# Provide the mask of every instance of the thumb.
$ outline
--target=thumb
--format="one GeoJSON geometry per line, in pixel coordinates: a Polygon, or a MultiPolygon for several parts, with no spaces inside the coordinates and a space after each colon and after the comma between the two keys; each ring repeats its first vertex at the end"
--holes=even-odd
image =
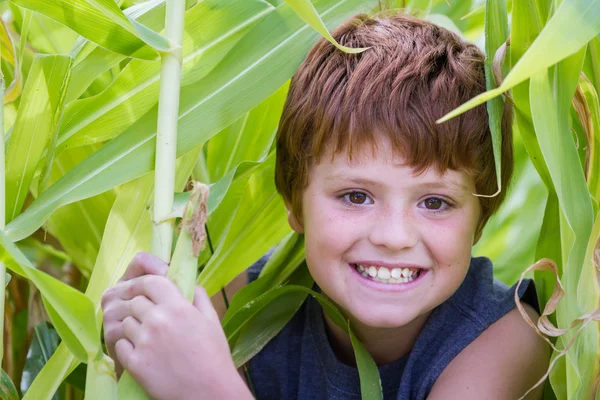
{"type": "Polygon", "coordinates": [[[194,297],[193,302],[194,307],[200,311],[205,317],[212,321],[220,324],[219,318],[212,304],[212,303],[205,290],[202,286],[196,285],[195,288],[195,293],[194,297]]]}

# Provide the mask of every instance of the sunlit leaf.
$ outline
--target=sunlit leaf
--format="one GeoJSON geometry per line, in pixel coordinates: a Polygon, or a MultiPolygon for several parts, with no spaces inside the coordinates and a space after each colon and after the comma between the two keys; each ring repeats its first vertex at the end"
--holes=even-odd
{"type": "Polygon", "coordinates": [[[476,97],[452,111],[437,122],[442,122],[458,115],[503,93],[507,90],[541,72],[545,69],[578,52],[595,36],[600,32],[600,0],[563,0],[558,8],[529,49],[512,69],[503,82],[498,88],[484,93],[476,97]],[[577,29],[571,29],[570,26],[577,26],[577,29]],[[565,32],[570,32],[566,36],[565,32]]]}
{"type": "MultiPolygon", "coordinates": [[[[51,234],[58,239],[62,246],[67,252],[83,275],[89,278],[99,250],[105,225],[111,208],[117,195],[113,189],[90,198],[69,204],[53,213],[47,222],[46,227],[51,234]]],[[[56,159],[53,165],[50,183],[53,183],[95,151],[93,145],[66,150],[56,159]]]]}
{"type": "MultiPolygon", "coordinates": [[[[494,74],[494,66],[495,56],[498,51],[503,48],[506,53],[506,47],[505,43],[508,37],[508,19],[506,5],[504,0],[487,0],[485,12],[485,36],[486,40],[485,45],[486,53],[485,64],[486,90],[492,90],[498,86],[494,74]]],[[[492,138],[498,193],[502,190],[501,184],[502,138],[502,119],[504,107],[504,102],[501,98],[497,97],[487,102],[487,108],[489,119],[489,126],[492,138]]],[[[485,194],[490,195],[493,193],[486,193],[485,194]]]]}
{"type": "Polygon", "coordinates": [[[86,361],[97,353],[100,345],[99,337],[100,331],[95,321],[92,302],[87,296],[62,282],[41,271],[34,268],[29,261],[6,236],[1,230],[0,232],[0,260],[12,271],[31,280],[41,293],[47,311],[56,330],[69,347],[73,354],[82,361],[86,361]]]}
{"type": "MultiPolygon", "coordinates": [[[[316,38],[316,34],[298,19],[289,7],[282,5],[263,19],[239,41],[221,62],[219,66],[198,82],[182,88],[177,149],[179,156],[201,144],[254,107],[280,87],[291,77],[316,38]]],[[[156,109],[155,107],[125,132],[96,152],[54,184],[29,206],[26,211],[5,227],[5,231],[12,240],[18,240],[30,234],[41,225],[55,209],[72,202],[93,196],[151,171],[154,167],[154,140],[156,129],[156,109]]],[[[315,3],[326,23],[334,26],[358,11],[367,9],[374,4],[356,0],[322,0],[315,3]]]]}
{"type": "Polygon", "coordinates": [[[13,75],[12,80],[4,90],[4,104],[5,104],[15,101],[20,96],[22,88],[23,81],[21,73],[21,67],[19,61],[18,55],[11,36],[7,30],[4,21],[0,21],[0,52],[2,61],[10,65],[12,68],[13,75]]]}
{"type": "Polygon", "coordinates": [[[23,205],[35,172],[44,152],[56,130],[56,123],[61,110],[65,86],[68,79],[71,60],[69,56],[56,56],[36,55],[23,92],[16,121],[6,155],[6,220],[10,221],[19,214],[23,205]]]}
{"type": "MultiPolygon", "coordinates": [[[[127,65],[104,91],[98,95],[73,102],[66,107],[58,142],[59,152],[62,148],[74,147],[108,140],[123,132],[156,105],[158,100],[160,73],[160,63],[141,60],[133,60],[127,65]]],[[[247,0],[241,3],[237,0],[206,0],[185,13],[186,22],[184,30],[182,69],[183,68],[182,82],[183,86],[199,80],[215,67],[239,39],[258,21],[273,9],[261,0],[247,0]]],[[[81,93],[83,86],[91,80],[82,76],[95,72],[87,66],[105,53],[96,48],[77,70],[80,85],[74,94],[81,93]]],[[[161,26],[153,19],[160,9],[154,9],[141,16],[141,20],[152,20],[154,25],[161,26]]],[[[186,95],[193,101],[197,101],[198,93],[186,95]]],[[[117,57],[111,56],[107,59],[112,64],[117,61],[117,57]]],[[[182,100],[187,96],[182,93],[182,100]]]]}
{"type": "Polygon", "coordinates": [[[285,100],[288,88],[287,83],[259,105],[213,137],[209,143],[206,158],[206,165],[209,172],[211,181],[219,180],[236,165],[244,161],[258,161],[266,156],[273,142],[285,100]]]}
{"type": "Polygon", "coordinates": [[[339,49],[345,52],[354,54],[362,52],[366,50],[366,48],[352,48],[341,45],[332,37],[327,28],[319,16],[318,12],[315,8],[310,0],[284,0],[298,15],[301,18],[314,29],[339,49]]]}
{"type": "Polygon", "coordinates": [[[208,294],[212,295],[223,287],[252,263],[257,260],[280,241],[291,230],[286,222],[287,214],[281,199],[275,190],[273,173],[274,157],[271,156],[261,164],[259,168],[249,179],[246,185],[240,187],[241,191],[230,191],[222,201],[220,214],[226,213],[231,216],[211,215],[207,223],[210,235],[215,246],[214,253],[198,278],[198,283],[204,287],[208,294]],[[224,264],[229,267],[223,269],[224,264]]]}
{"type": "MultiPolygon", "coordinates": [[[[558,197],[561,214],[565,221],[560,223],[563,255],[563,284],[567,295],[561,302],[557,310],[557,321],[560,326],[567,326],[586,311],[577,300],[578,284],[582,271],[588,239],[591,233],[594,218],[590,196],[574,142],[570,133],[569,120],[569,111],[572,98],[579,80],[579,72],[582,67],[584,52],[581,51],[559,63],[555,68],[532,77],[530,84],[531,109],[534,124],[542,153],[547,161],[548,168],[558,197]]],[[[567,352],[567,363],[571,366],[567,381],[571,394],[588,392],[584,376],[592,365],[596,362],[586,343],[593,341],[598,342],[598,333],[591,328],[582,331],[579,339],[575,341],[573,351],[567,352]]],[[[572,333],[568,332],[559,338],[564,347],[569,341],[572,333]]]]}
{"type": "Polygon", "coordinates": [[[12,0],[15,4],[44,15],[60,23],[68,26],[75,31],[86,38],[112,51],[126,55],[147,59],[155,59],[158,55],[157,51],[163,52],[170,51],[170,46],[167,39],[133,19],[128,18],[119,8],[113,0],[12,0]]]}

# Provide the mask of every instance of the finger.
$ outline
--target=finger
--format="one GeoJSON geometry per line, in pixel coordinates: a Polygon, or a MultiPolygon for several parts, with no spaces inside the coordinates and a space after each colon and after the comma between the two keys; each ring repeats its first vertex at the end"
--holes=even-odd
{"type": "Polygon", "coordinates": [[[117,358],[118,363],[125,369],[129,369],[131,362],[132,357],[135,349],[133,344],[126,338],[121,338],[115,345],[115,350],[117,358]]]}
{"type": "Polygon", "coordinates": [[[146,317],[155,305],[152,301],[151,301],[145,296],[137,296],[127,302],[129,313],[129,315],[135,317],[138,321],[143,322],[146,317]]]}
{"type": "Polygon", "coordinates": [[[153,275],[166,276],[169,266],[160,259],[152,254],[147,252],[138,252],[133,258],[129,264],[127,269],[120,281],[125,281],[144,275],[153,275]]]}
{"type": "Polygon", "coordinates": [[[155,304],[165,303],[179,296],[183,296],[175,284],[165,277],[153,275],[144,275],[127,281],[121,282],[111,290],[110,296],[123,300],[130,300],[138,296],[144,296],[155,304]]]}
{"type": "Polygon", "coordinates": [[[202,286],[197,285],[195,288],[195,293],[193,303],[194,307],[200,311],[205,317],[214,322],[220,323],[218,315],[212,304],[212,303],[205,290],[202,286]]]}
{"type": "Polygon", "coordinates": [[[123,333],[123,337],[133,344],[134,347],[140,343],[141,331],[141,322],[137,320],[133,317],[129,316],[123,320],[122,325],[123,333]]]}

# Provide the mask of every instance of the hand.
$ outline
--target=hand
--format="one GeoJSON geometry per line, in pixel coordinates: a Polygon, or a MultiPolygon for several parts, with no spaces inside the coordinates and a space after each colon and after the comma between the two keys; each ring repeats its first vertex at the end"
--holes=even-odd
{"type": "Polygon", "coordinates": [[[101,298],[105,324],[105,339],[110,356],[115,360],[119,375],[124,367],[136,379],[153,399],[232,398],[252,397],[235,369],[219,319],[204,289],[197,285],[193,304],[189,303],[174,284],[165,277],[168,267],[162,261],[148,253],[140,253],[134,257],[121,281],[101,298]]]}

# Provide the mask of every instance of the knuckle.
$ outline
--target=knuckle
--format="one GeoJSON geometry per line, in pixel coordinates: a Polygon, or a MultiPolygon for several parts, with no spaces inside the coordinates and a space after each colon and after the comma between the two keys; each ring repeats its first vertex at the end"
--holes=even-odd
{"type": "Polygon", "coordinates": [[[114,287],[111,287],[104,292],[101,298],[101,308],[104,309],[105,309],[108,304],[110,304],[114,294],[114,287]]]}
{"type": "Polygon", "coordinates": [[[150,314],[146,320],[147,326],[150,331],[155,332],[162,330],[168,325],[169,318],[168,313],[157,307],[155,311],[150,314]]]}
{"type": "Polygon", "coordinates": [[[122,331],[119,326],[119,324],[109,324],[104,326],[104,335],[105,341],[109,347],[114,345],[122,336],[122,331]]]}
{"type": "Polygon", "coordinates": [[[102,309],[103,313],[103,320],[106,322],[104,323],[115,320],[116,314],[117,314],[116,307],[111,304],[106,304],[108,305],[103,305],[102,309]]]}

